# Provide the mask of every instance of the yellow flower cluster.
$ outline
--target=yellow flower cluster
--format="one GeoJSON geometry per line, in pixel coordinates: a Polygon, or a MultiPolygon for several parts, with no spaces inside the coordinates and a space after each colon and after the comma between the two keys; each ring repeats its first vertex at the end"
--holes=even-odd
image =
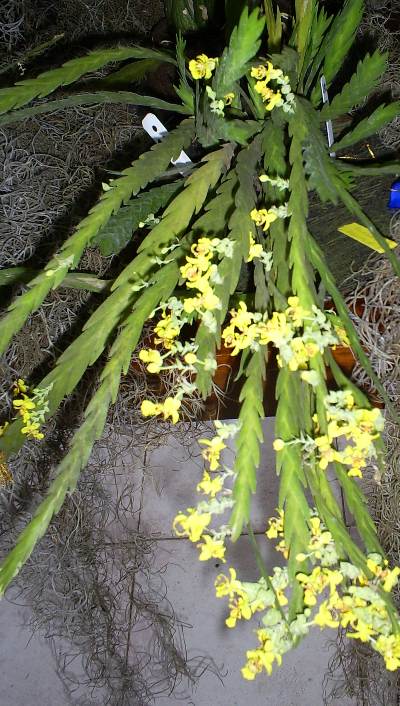
{"type": "Polygon", "coordinates": [[[31,392],[23,379],[18,379],[13,388],[13,407],[22,418],[24,425],[20,431],[30,438],[39,439],[45,438],[40,429],[45,420],[45,414],[49,408],[46,400],[51,386],[44,389],[35,388],[31,392]]]}
{"type": "Polygon", "coordinates": [[[229,568],[229,577],[223,574],[218,575],[215,582],[216,596],[219,597],[229,596],[229,606],[230,612],[229,617],[225,620],[227,626],[231,628],[235,627],[237,621],[241,619],[249,620],[255,612],[263,610],[265,606],[263,601],[256,595],[253,600],[246,590],[244,584],[237,579],[235,568],[229,568]]]}
{"type": "Polygon", "coordinates": [[[189,70],[192,76],[196,80],[203,79],[203,78],[207,80],[211,78],[212,74],[216,67],[218,63],[218,58],[211,58],[204,54],[200,54],[194,59],[189,62],[189,70]]]}
{"type": "Polygon", "coordinates": [[[294,113],[294,103],[295,99],[291,89],[288,76],[284,75],[282,70],[274,67],[270,61],[251,68],[251,76],[256,79],[254,89],[261,97],[265,105],[266,110],[270,111],[277,107],[282,107],[285,112],[290,113],[294,113]]]}
{"type": "MultiPolygon", "coordinates": [[[[274,662],[280,665],[283,654],[293,647],[298,637],[303,637],[313,625],[336,629],[340,626],[350,631],[347,636],[368,643],[384,657],[387,669],[394,670],[400,667],[400,634],[394,632],[389,614],[381,592],[390,592],[399,580],[400,568],[389,569],[387,561],[377,554],[369,555],[367,561],[369,576],[350,563],[340,560],[332,535],[324,526],[317,514],[309,518],[310,538],[307,554],[298,554],[297,561],[309,560],[313,566],[309,573],[297,572],[296,579],[304,589],[304,612],[298,614],[294,620],[289,621],[288,613],[281,607],[286,605],[283,592],[288,585],[287,570],[275,569],[275,574],[270,579],[274,587],[281,609],[280,614],[272,604],[267,591],[260,592],[261,579],[256,593],[251,589],[257,585],[237,583],[236,574],[231,574],[231,581],[226,578],[219,589],[220,595],[232,596],[244,587],[251,601],[256,594],[267,611],[262,620],[266,627],[258,631],[259,647],[247,652],[247,661],[242,670],[244,678],[251,680],[264,669],[270,675],[274,662]],[[319,600],[327,592],[327,597],[319,600]]],[[[270,519],[267,534],[271,538],[282,539],[284,532],[284,513],[280,510],[278,517],[270,519]]]]}
{"type": "MultiPolygon", "coordinates": [[[[253,313],[248,311],[245,302],[241,301],[237,309],[230,312],[230,321],[223,331],[222,336],[227,347],[233,348],[232,355],[236,355],[242,350],[247,348],[256,349],[261,345],[271,343],[280,350],[276,360],[281,368],[285,363],[291,370],[306,369],[309,362],[318,352],[322,353],[326,347],[337,342],[337,338],[329,322],[322,312],[315,307],[311,313],[301,307],[298,297],[289,297],[287,309],[283,312],[274,312],[270,318],[265,314],[253,313]]],[[[305,378],[311,384],[315,384],[314,377],[305,378]]]]}
{"type": "Polygon", "coordinates": [[[154,328],[154,343],[161,346],[168,352],[163,355],[155,348],[142,349],[139,353],[139,359],[145,363],[148,371],[154,375],[167,370],[174,370],[178,373],[174,396],[169,396],[163,403],[155,403],[149,400],[144,400],[141,405],[141,413],[146,417],[162,415],[165,420],[171,419],[174,424],[179,420],[179,411],[184,394],[192,394],[195,390],[193,376],[196,371],[194,365],[199,364],[204,365],[207,370],[216,364],[214,360],[198,361],[196,354],[197,347],[194,341],[182,344],[178,338],[183,326],[195,317],[201,316],[203,322],[213,330],[217,323],[212,312],[222,306],[220,300],[214,293],[213,284],[220,281],[217,265],[211,261],[216,256],[224,256],[231,257],[233,253],[233,243],[228,239],[202,237],[191,246],[191,250],[180,270],[181,277],[187,290],[194,290],[195,296],[185,298],[182,302],[173,296],[166,302],[161,304],[157,311],[161,310],[161,316],[154,328]]]}
{"type": "Polygon", "coordinates": [[[181,398],[177,397],[167,397],[162,403],[154,403],[149,400],[143,400],[141,407],[141,412],[144,417],[163,415],[163,418],[166,422],[169,418],[175,425],[179,420],[179,410],[181,406],[181,398]]]}
{"type": "Polygon", "coordinates": [[[374,442],[379,438],[384,426],[384,421],[381,411],[377,408],[368,409],[356,407],[354,397],[348,389],[343,391],[332,391],[326,396],[324,403],[326,411],[327,429],[325,434],[319,435],[319,421],[318,416],[314,415],[313,420],[315,424],[316,434],[315,438],[307,437],[291,440],[286,442],[279,438],[275,439],[273,446],[276,451],[281,451],[286,445],[297,444],[302,446],[306,455],[317,453],[318,465],[324,471],[329,464],[336,461],[348,467],[348,476],[362,477],[362,470],[377,454],[374,442]],[[337,440],[339,440],[341,448],[337,448],[337,440]]]}
{"type": "Polygon", "coordinates": [[[174,313],[168,313],[164,310],[160,319],[156,325],[154,331],[156,336],[155,343],[162,345],[165,349],[170,350],[173,348],[174,342],[181,330],[181,324],[176,314],[174,313]]]}
{"type": "Polygon", "coordinates": [[[183,301],[183,310],[188,314],[195,312],[198,314],[218,309],[222,306],[219,299],[214,293],[212,282],[217,278],[217,266],[211,262],[216,253],[229,255],[231,244],[228,240],[221,240],[217,238],[211,239],[204,237],[198,240],[191,248],[192,255],[186,257],[186,264],[180,268],[180,272],[187,288],[197,290],[196,296],[187,298],[183,301]]]}
{"type": "Polygon", "coordinates": [[[253,209],[250,214],[251,219],[253,220],[258,227],[262,227],[264,231],[267,231],[272,223],[278,218],[277,212],[272,209],[253,209]]]}
{"type": "Polygon", "coordinates": [[[218,531],[209,528],[213,515],[221,514],[232,507],[231,490],[224,486],[225,479],[233,475],[232,471],[224,466],[221,471],[220,454],[226,447],[225,440],[237,432],[237,424],[225,424],[215,421],[217,435],[211,439],[201,439],[200,443],[205,447],[202,452],[202,456],[209,465],[209,468],[204,470],[202,478],[197,486],[197,491],[207,496],[207,500],[201,501],[196,508],[188,508],[186,513],[180,512],[174,519],[173,528],[178,536],[187,536],[191,542],[202,540],[203,543],[196,545],[200,551],[199,559],[203,561],[213,558],[225,561],[225,549],[224,541],[230,530],[226,527],[220,527],[218,531]],[[210,534],[203,534],[206,530],[210,534]]]}

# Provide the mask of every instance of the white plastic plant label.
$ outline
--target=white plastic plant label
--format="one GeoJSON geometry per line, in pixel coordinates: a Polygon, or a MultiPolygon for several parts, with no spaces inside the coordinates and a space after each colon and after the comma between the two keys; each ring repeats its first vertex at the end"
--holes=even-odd
{"type": "MultiPolygon", "coordinates": [[[[159,119],[153,113],[149,113],[142,119],[142,126],[149,136],[156,142],[161,141],[169,132],[159,119]]],[[[176,160],[171,159],[171,163],[179,168],[181,166],[192,164],[192,162],[188,155],[183,150],[176,160]]]]}

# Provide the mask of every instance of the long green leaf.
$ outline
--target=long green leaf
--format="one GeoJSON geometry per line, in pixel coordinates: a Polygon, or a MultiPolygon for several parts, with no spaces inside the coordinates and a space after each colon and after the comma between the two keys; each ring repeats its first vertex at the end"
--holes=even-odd
{"type": "Polygon", "coordinates": [[[391,175],[395,174],[396,175],[400,174],[400,161],[391,161],[383,162],[364,160],[354,162],[350,160],[341,160],[336,160],[336,165],[339,171],[348,172],[355,177],[391,175]]]}
{"type": "MultiPolygon", "coordinates": [[[[112,281],[101,279],[96,276],[89,273],[68,273],[61,286],[68,288],[81,289],[97,293],[101,292],[111,287],[112,281]]],[[[29,281],[39,273],[37,271],[27,267],[19,266],[0,270],[0,287],[5,286],[9,286],[18,283],[25,283],[29,281]]]]}
{"type": "Polygon", "coordinates": [[[327,291],[333,300],[338,314],[345,328],[353,351],[360,362],[368,374],[383,398],[394,419],[400,419],[379,379],[373,369],[369,359],[361,345],[355,328],[343,299],[337,287],[334,279],[325,261],[325,259],[319,246],[311,235],[309,235],[308,252],[311,261],[318,272],[327,291]]]}
{"type": "MultiPolygon", "coordinates": [[[[325,36],[320,49],[313,63],[319,68],[323,60],[323,72],[328,86],[329,86],[342,66],[354,41],[362,17],[363,9],[363,0],[346,0],[340,13],[336,15],[325,36]]],[[[312,102],[317,103],[321,101],[320,86],[316,85],[312,94],[312,102]]]]}
{"type": "Polygon", "coordinates": [[[90,211],[88,215],[80,224],[74,234],[67,239],[59,253],[55,255],[42,272],[29,283],[29,289],[14,301],[0,323],[0,352],[4,351],[13,335],[21,328],[29,315],[39,307],[50,290],[59,286],[64,279],[69,269],[76,267],[85,248],[89,244],[101,227],[105,225],[113,214],[136,193],[158,177],[160,173],[166,169],[172,157],[177,157],[182,149],[189,144],[193,135],[194,123],[191,119],[183,122],[177,129],[173,131],[160,143],[155,145],[134,162],[132,166],[124,170],[119,178],[112,181],[109,190],[105,191],[100,200],[90,211]]]}
{"type": "Polygon", "coordinates": [[[304,63],[306,52],[312,40],[310,35],[316,10],[316,0],[295,0],[295,16],[294,39],[294,43],[298,53],[298,71],[301,73],[304,63]]]}
{"type": "Polygon", "coordinates": [[[265,375],[265,351],[262,347],[252,355],[245,369],[246,380],[240,394],[241,407],[239,416],[240,428],[235,441],[236,451],[234,470],[236,477],[233,490],[233,496],[235,503],[229,522],[232,529],[232,541],[236,541],[240,535],[244,525],[248,523],[250,518],[251,496],[256,492],[256,472],[260,462],[260,445],[263,441],[263,432],[261,420],[264,416],[263,401],[263,382],[265,375]]]}
{"type": "MultiPolygon", "coordinates": [[[[249,242],[249,233],[255,234],[254,224],[249,215],[256,202],[256,196],[254,188],[254,174],[261,155],[260,138],[256,138],[251,145],[240,152],[237,159],[236,174],[232,179],[231,183],[235,188],[234,201],[235,207],[227,221],[229,232],[229,236],[233,244],[231,257],[224,256],[218,268],[218,274],[222,281],[214,286],[214,290],[220,301],[221,308],[215,312],[216,324],[216,331],[212,334],[207,327],[201,323],[196,336],[197,354],[199,359],[203,360],[207,355],[215,355],[216,348],[220,341],[221,328],[228,310],[230,297],[236,289],[243,261],[248,256],[249,242]]],[[[209,395],[212,387],[212,371],[204,370],[204,366],[198,365],[196,383],[201,395],[205,398],[209,395]]],[[[225,209],[231,208],[232,192],[229,192],[225,209]]]]}
{"type": "Polygon", "coordinates": [[[213,88],[218,97],[224,97],[228,92],[232,91],[234,85],[246,73],[248,66],[248,62],[256,55],[261,43],[260,38],[265,26],[265,20],[260,14],[257,8],[249,14],[247,8],[244,8],[237,26],[233,29],[228,46],[224,51],[217,67],[213,80],[213,88]]]}
{"type": "Polygon", "coordinates": [[[94,93],[90,93],[76,94],[62,99],[49,101],[45,103],[22,109],[8,113],[0,117],[0,126],[17,123],[32,117],[70,108],[77,106],[85,106],[107,104],[123,104],[150,107],[173,112],[180,114],[187,115],[191,114],[190,108],[174,103],[170,103],[161,99],[142,95],[126,91],[107,91],[101,90],[94,93]]]}
{"type": "MultiPolygon", "coordinates": [[[[281,295],[280,300],[275,295],[274,304],[277,309],[286,308],[285,298],[290,294],[288,251],[287,225],[283,219],[278,219],[270,225],[270,235],[272,242],[273,264],[269,286],[272,294],[276,294],[272,287],[273,283],[281,295]]],[[[264,145],[264,169],[271,178],[280,177],[287,178],[287,150],[285,142],[286,136],[286,125],[272,121],[266,123],[263,133],[264,145]]],[[[263,186],[267,199],[276,204],[283,204],[287,198],[287,192],[279,190],[266,182],[263,186]]]]}
{"type": "Polygon", "coordinates": [[[234,152],[234,146],[228,144],[204,157],[201,166],[193,172],[185,182],[185,187],[171,202],[163,214],[162,219],[144,239],[138,249],[138,253],[149,248],[159,253],[165,245],[170,244],[183,233],[190,223],[192,216],[200,212],[210,190],[214,188],[228,169],[234,152]]]}
{"type": "Polygon", "coordinates": [[[324,9],[320,9],[316,6],[312,28],[310,34],[310,40],[306,51],[301,78],[307,77],[304,86],[304,94],[307,94],[310,86],[311,85],[319,66],[314,60],[321,46],[322,42],[327,30],[331,23],[333,18],[327,15],[324,9]]]}
{"type": "Polygon", "coordinates": [[[30,556],[40,538],[44,535],[54,515],[59,512],[67,494],[73,492],[79,479],[79,475],[86,465],[95,441],[101,437],[104,429],[109,408],[116,400],[122,373],[127,371],[133,350],[137,344],[145,321],[161,300],[167,298],[172,292],[178,278],[178,269],[173,262],[163,270],[162,276],[154,279],[151,286],[138,301],[132,313],[127,319],[110,352],[109,360],[105,366],[100,379],[100,384],[86,409],[84,421],[73,437],[70,450],[57,469],[57,476],[51,484],[46,498],[41,502],[32,519],[20,535],[15,546],[0,566],[0,595],[2,595],[10,583],[30,556]]]}
{"type": "Polygon", "coordinates": [[[162,64],[161,60],[151,59],[142,59],[125,65],[120,69],[101,79],[97,79],[96,82],[100,89],[104,87],[113,88],[132,83],[138,83],[148,76],[147,75],[156,71],[162,64]]]}
{"type": "Polygon", "coordinates": [[[144,221],[151,214],[156,215],[182,187],[183,180],[165,184],[138,195],[124,207],[121,208],[116,215],[111,217],[107,224],[101,229],[93,240],[93,244],[98,245],[103,256],[108,256],[112,254],[118,254],[130,241],[134,232],[139,228],[139,224],[144,221]]]}
{"type": "Polygon", "coordinates": [[[383,54],[377,50],[371,55],[367,54],[358,64],[355,72],[348,83],[345,84],[340,93],[335,96],[330,104],[326,103],[320,113],[321,120],[326,121],[337,117],[345,113],[362,102],[374,91],[378,84],[380,79],[386,68],[387,64],[387,54],[383,54]]]}
{"type": "Polygon", "coordinates": [[[112,62],[122,61],[130,58],[159,60],[175,64],[175,59],[167,53],[141,47],[119,47],[94,51],[84,56],[73,59],[65,63],[59,68],[47,71],[34,78],[23,80],[11,87],[0,89],[0,114],[27,104],[33,99],[45,97],[60,87],[71,84],[87,73],[95,71],[112,62]]]}
{"type": "MultiPolygon", "coordinates": [[[[93,365],[103,353],[111,336],[140,295],[141,284],[145,277],[151,281],[152,272],[157,268],[150,253],[142,253],[134,258],[124,269],[112,286],[113,291],[91,315],[84,326],[82,331],[63,352],[48,375],[36,386],[40,388],[50,388],[47,402],[49,407],[46,418],[54,414],[65,396],[69,395],[76,387],[89,366],[93,365]]],[[[18,418],[10,424],[0,438],[0,449],[7,456],[18,451],[27,439],[21,432],[23,424],[18,418]]],[[[168,260],[179,262],[188,246],[184,243],[169,255],[168,260]]],[[[163,268],[158,275],[163,277],[163,268]]]]}
{"type": "MultiPolygon", "coordinates": [[[[280,477],[279,506],[285,511],[285,541],[289,551],[289,557],[288,566],[290,577],[294,578],[298,568],[296,557],[300,552],[306,553],[309,542],[309,531],[308,522],[310,515],[310,509],[305,495],[306,479],[304,474],[301,453],[299,446],[294,444],[284,446],[282,450],[276,452],[277,473],[280,477]]],[[[287,442],[299,437],[302,427],[302,387],[298,374],[290,371],[286,368],[282,368],[279,372],[276,389],[277,407],[275,426],[275,437],[287,442]]]]}
{"type": "Polygon", "coordinates": [[[336,150],[344,149],[374,134],[381,129],[400,114],[400,100],[388,105],[382,105],[375,109],[371,115],[361,121],[342,138],[336,141],[332,147],[336,150]]]}

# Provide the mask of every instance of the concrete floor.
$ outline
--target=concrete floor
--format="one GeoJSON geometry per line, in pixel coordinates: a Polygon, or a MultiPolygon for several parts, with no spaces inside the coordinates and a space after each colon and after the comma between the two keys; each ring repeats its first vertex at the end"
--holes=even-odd
{"type": "MultiPolygon", "coordinates": [[[[225,626],[226,602],[215,598],[213,583],[221,568],[218,561],[200,563],[197,558],[197,551],[187,540],[174,537],[171,531],[172,520],[178,510],[184,510],[196,502],[195,487],[201,473],[202,460],[197,444],[184,447],[171,437],[162,447],[146,454],[138,483],[137,509],[131,520],[142,532],[155,538],[155,562],[167,591],[166,599],[179,619],[185,624],[184,635],[187,659],[195,662],[200,656],[206,669],[193,687],[182,684],[170,695],[161,694],[153,703],[157,706],[171,706],[181,703],[187,706],[314,706],[323,706],[322,684],[332,650],[326,641],[335,637],[334,632],[316,630],[294,651],[284,658],[283,666],[270,677],[262,675],[252,683],[243,680],[240,674],[246,652],[256,641],[249,624],[244,623],[231,630],[225,626]]],[[[0,632],[1,706],[65,706],[82,702],[67,695],[57,674],[49,643],[37,634],[32,636],[23,625],[27,610],[4,600],[0,607],[0,632]]],[[[278,486],[274,471],[273,434],[273,418],[264,421],[264,441],[259,477],[259,492],[253,510],[253,522],[267,565],[277,564],[276,553],[260,537],[265,529],[265,518],[273,514],[277,501],[278,486]]],[[[257,572],[247,536],[243,535],[237,543],[231,556],[240,576],[248,581],[257,578],[257,572]]],[[[135,641],[139,649],[150,650],[151,634],[139,627],[135,641]]],[[[330,706],[352,706],[352,702],[340,698],[340,702],[331,702],[330,706]]],[[[340,502],[341,495],[335,481],[331,481],[340,502]]]]}

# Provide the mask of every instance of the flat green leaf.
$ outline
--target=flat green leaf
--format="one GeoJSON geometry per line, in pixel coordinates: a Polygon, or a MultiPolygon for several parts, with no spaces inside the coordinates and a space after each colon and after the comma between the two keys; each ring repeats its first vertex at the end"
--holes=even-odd
{"type": "Polygon", "coordinates": [[[224,175],[228,169],[233,156],[234,147],[228,144],[204,157],[200,165],[189,177],[185,183],[185,188],[174,198],[165,211],[161,220],[144,239],[139,247],[138,252],[148,249],[158,252],[166,245],[171,243],[185,231],[194,215],[200,212],[210,190],[214,188],[224,175]]]}
{"type": "Polygon", "coordinates": [[[106,225],[101,229],[93,240],[93,244],[99,246],[103,256],[108,256],[112,254],[118,254],[130,241],[134,232],[139,228],[139,224],[144,221],[151,214],[155,215],[163,208],[167,205],[171,198],[175,196],[182,187],[183,180],[162,185],[140,194],[125,206],[120,209],[116,215],[112,216],[106,225]]]}
{"type": "MultiPolygon", "coordinates": [[[[277,473],[280,477],[279,506],[285,513],[285,541],[289,551],[288,567],[290,578],[294,578],[299,566],[295,556],[301,552],[306,553],[309,542],[309,531],[308,522],[310,515],[310,509],[305,496],[306,479],[304,473],[300,449],[298,445],[285,445],[282,450],[276,452],[277,473]]],[[[287,442],[299,437],[302,427],[302,391],[299,375],[290,371],[286,367],[279,370],[276,390],[277,408],[275,426],[275,437],[287,442]]]]}
{"type": "Polygon", "coordinates": [[[312,82],[319,67],[318,63],[314,60],[321,46],[324,37],[331,23],[333,18],[327,15],[324,9],[319,9],[317,5],[315,9],[312,28],[310,34],[310,40],[306,51],[302,73],[302,77],[307,77],[304,86],[304,94],[306,94],[312,82]]]}
{"type": "MultiPolygon", "coordinates": [[[[345,60],[354,41],[363,13],[363,0],[346,0],[342,10],[335,16],[329,29],[326,33],[320,48],[314,61],[319,70],[323,61],[323,69],[319,72],[324,74],[328,87],[342,67],[345,60]]],[[[312,95],[312,101],[315,105],[322,100],[319,83],[314,88],[312,95]]]]}
{"type": "Polygon", "coordinates": [[[119,47],[93,51],[84,56],[70,60],[57,69],[52,69],[41,74],[35,78],[22,80],[12,87],[0,89],[0,113],[4,113],[12,109],[18,108],[28,103],[33,99],[45,97],[60,87],[71,84],[87,73],[96,71],[109,63],[133,58],[142,59],[152,59],[160,61],[164,61],[175,64],[175,59],[165,52],[134,46],[130,47],[119,47]]]}
{"type": "Polygon", "coordinates": [[[316,0],[295,0],[295,20],[293,36],[290,41],[296,47],[298,54],[298,71],[301,72],[302,70],[307,49],[311,42],[311,30],[313,25],[314,17],[316,10],[316,0]]]}
{"type": "Polygon", "coordinates": [[[263,432],[261,420],[264,416],[263,403],[263,382],[265,375],[265,348],[261,348],[251,356],[245,370],[246,380],[240,394],[241,407],[239,415],[239,419],[241,426],[235,440],[236,452],[234,471],[236,475],[233,491],[233,496],[235,503],[229,522],[232,529],[232,541],[236,541],[240,535],[244,525],[248,523],[250,518],[251,496],[256,492],[256,472],[260,462],[260,445],[263,441],[263,432]]]}
{"type": "Polygon", "coordinates": [[[341,172],[349,172],[355,177],[389,175],[396,175],[400,174],[400,161],[392,161],[382,162],[366,160],[357,161],[357,163],[350,160],[343,160],[338,159],[336,162],[337,169],[341,172]]]}
{"type": "Polygon", "coordinates": [[[78,94],[57,100],[54,100],[27,108],[14,111],[0,117],[0,126],[17,123],[32,117],[70,108],[76,106],[84,106],[106,104],[123,104],[150,107],[186,115],[191,114],[191,110],[185,106],[168,102],[163,100],[126,91],[100,91],[93,93],[78,94]]]}
{"type": "MultiPolygon", "coordinates": [[[[216,313],[216,331],[212,335],[204,324],[200,324],[196,337],[196,343],[198,347],[198,356],[200,361],[210,354],[215,355],[215,351],[220,339],[221,327],[224,321],[229,305],[230,296],[236,289],[239,279],[242,263],[248,254],[249,244],[249,233],[255,234],[254,222],[250,218],[250,212],[255,205],[256,199],[254,187],[254,173],[261,154],[260,138],[256,138],[248,147],[241,150],[237,158],[236,175],[232,177],[232,184],[235,188],[234,199],[235,209],[231,209],[232,191],[229,195],[229,207],[231,214],[227,222],[229,230],[229,236],[233,244],[232,257],[224,257],[218,267],[218,273],[222,281],[214,286],[214,290],[221,303],[221,307],[216,313]]],[[[212,384],[212,371],[204,371],[204,366],[197,366],[197,386],[204,399],[210,393],[212,384]]]]}
{"type": "Polygon", "coordinates": [[[371,115],[357,123],[355,127],[345,134],[342,138],[334,142],[333,149],[340,150],[348,147],[374,134],[395,118],[400,114],[400,100],[388,105],[381,105],[373,111],[371,115]]]}
{"type": "Polygon", "coordinates": [[[96,79],[96,86],[98,85],[100,90],[103,88],[113,88],[132,83],[138,83],[147,77],[149,73],[154,73],[164,63],[155,59],[142,59],[125,65],[118,70],[111,73],[107,76],[101,79],[96,79]]]}
{"type": "Polygon", "coordinates": [[[331,103],[326,103],[320,112],[321,120],[326,121],[340,116],[359,104],[367,98],[376,88],[386,68],[388,55],[382,53],[377,50],[371,55],[367,54],[358,64],[355,72],[348,83],[347,82],[339,93],[335,95],[331,103]]]}
{"type": "Polygon", "coordinates": [[[229,42],[220,59],[214,75],[212,86],[218,97],[222,98],[233,89],[234,84],[239,81],[246,72],[248,63],[257,53],[261,43],[261,36],[265,26],[265,22],[264,17],[260,16],[258,7],[249,14],[248,9],[245,7],[240,17],[239,23],[233,30],[229,42]]]}
{"type": "MultiPolygon", "coordinates": [[[[96,276],[89,273],[68,273],[61,286],[68,288],[79,289],[98,293],[110,288],[112,281],[101,279],[96,276]]],[[[19,266],[11,268],[7,268],[0,270],[0,287],[5,286],[9,286],[18,283],[24,283],[28,282],[38,274],[38,271],[32,269],[27,267],[19,266]]]]}

